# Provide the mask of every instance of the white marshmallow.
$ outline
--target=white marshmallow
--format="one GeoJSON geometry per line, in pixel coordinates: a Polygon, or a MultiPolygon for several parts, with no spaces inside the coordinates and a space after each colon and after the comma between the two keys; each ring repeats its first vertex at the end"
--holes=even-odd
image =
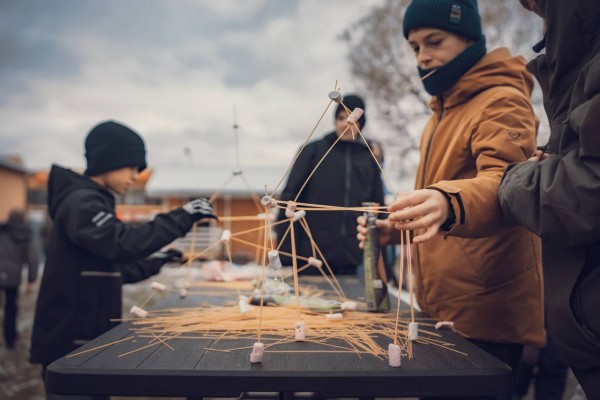
{"type": "Polygon", "coordinates": [[[400,346],[396,344],[390,343],[388,346],[388,353],[389,365],[392,367],[400,367],[401,365],[401,350],[400,346]]]}
{"type": "Polygon", "coordinates": [[[223,242],[229,242],[231,238],[231,231],[229,230],[224,230],[222,231],[221,240],[223,242]]]}
{"type": "Polygon", "coordinates": [[[346,121],[350,123],[356,123],[362,116],[364,112],[364,110],[358,107],[354,109],[351,114],[349,114],[346,121]]]}
{"type": "Polygon", "coordinates": [[[255,342],[257,343],[254,343],[252,352],[250,356],[250,359],[251,363],[258,363],[262,362],[262,360],[264,352],[264,344],[260,342],[255,342]]]}
{"type": "Polygon", "coordinates": [[[304,210],[299,210],[294,213],[293,220],[295,222],[302,218],[304,218],[306,215],[306,211],[304,210]]]}
{"type": "Polygon", "coordinates": [[[328,97],[335,102],[339,104],[342,100],[342,96],[340,92],[335,90],[330,92],[329,91],[328,97]]]}
{"type": "Polygon", "coordinates": [[[271,207],[275,207],[276,205],[277,204],[275,199],[268,195],[265,195],[261,200],[261,204],[264,206],[270,205],[271,207]]]}
{"type": "Polygon", "coordinates": [[[344,301],[346,302],[342,302],[341,307],[342,310],[356,310],[357,306],[357,303],[354,301],[344,301]]]}
{"type": "Polygon", "coordinates": [[[298,321],[295,325],[295,340],[298,341],[304,341],[305,339],[305,327],[304,322],[298,321]]]}
{"type": "Polygon", "coordinates": [[[312,266],[319,268],[321,268],[323,264],[323,261],[313,257],[309,257],[307,263],[312,266]]]}
{"type": "Polygon", "coordinates": [[[166,290],[166,286],[165,285],[158,282],[152,282],[151,284],[151,288],[155,290],[160,291],[162,292],[166,290]]]}
{"type": "Polygon", "coordinates": [[[137,306],[133,306],[130,310],[130,313],[137,317],[144,318],[148,315],[148,312],[137,306]]]}
{"type": "Polygon", "coordinates": [[[435,324],[435,328],[439,330],[442,329],[453,329],[454,325],[454,322],[450,321],[440,321],[435,324]]]}
{"type": "Polygon", "coordinates": [[[282,264],[277,250],[272,250],[268,252],[268,256],[270,263],[271,268],[275,270],[278,270],[282,268],[282,264]]]}
{"type": "Polygon", "coordinates": [[[181,288],[179,292],[181,298],[186,298],[188,294],[188,290],[185,288],[181,288]]]}
{"type": "Polygon", "coordinates": [[[414,341],[418,339],[418,323],[416,322],[412,322],[408,324],[408,339],[412,341],[414,341]]]}
{"type": "Polygon", "coordinates": [[[343,314],[341,313],[330,313],[325,315],[326,319],[335,320],[339,320],[343,318],[343,314]]]}
{"type": "Polygon", "coordinates": [[[241,298],[238,302],[239,309],[241,314],[245,314],[249,312],[249,307],[248,302],[242,299],[241,298]]]}
{"type": "Polygon", "coordinates": [[[292,202],[288,202],[285,213],[285,216],[288,218],[293,218],[295,214],[296,210],[296,203],[292,202]]]}

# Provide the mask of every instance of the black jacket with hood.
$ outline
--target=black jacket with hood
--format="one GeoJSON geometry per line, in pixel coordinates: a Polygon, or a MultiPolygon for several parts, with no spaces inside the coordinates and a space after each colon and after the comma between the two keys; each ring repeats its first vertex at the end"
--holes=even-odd
{"type": "MultiPolygon", "coordinates": [[[[354,141],[339,141],[327,155],[303,190],[297,202],[348,207],[361,206],[362,202],[376,202],[382,205],[384,200],[383,187],[380,170],[368,149],[361,138],[354,141]]],[[[358,241],[356,237],[356,219],[361,213],[349,211],[335,211],[331,212],[309,211],[306,216],[306,220],[316,243],[335,273],[340,274],[354,274],[358,265],[362,263],[362,252],[358,247],[358,241]]],[[[294,200],[296,196],[314,168],[335,142],[337,136],[334,131],[308,144],[300,154],[295,162],[281,196],[282,201],[294,200]]],[[[295,224],[296,249],[298,256],[311,257],[313,253],[309,238],[299,224],[295,224]]],[[[278,237],[282,237],[290,224],[280,224],[277,228],[278,237]]],[[[291,252],[289,233],[281,248],[284,252],[291,252]]],[[[279,216],[279,220],[286,219],[284,209],[279,216]]],[[[282,258],[284,263],[291,264],[289,260],[282,258]]],[[[313,267],[308,273],[316,273],[313,267]]],[[[322,259],[317,252],[317,258],[322,259]]]]}
{"type": "Polygon", "coordinates": [[[600,0],[537,0],[544,14],[547,27],[546,52],[530,62],[528,68],[537,78],[544,94],[545,108],[549,118],[551,132],[548,147],[549,156],[544,161],[519,163],[509,166],[501,184],[499,195],[504,213],[541,237],[543,241],[543,259],[547,316],[549,327],[562,356],[573,370],[589,398],[600,399],[600,118],[600,0]]]}
{"type": "Polygon", "coordinates": [[[121,287],[123,283],[133,283],[147,278],[157,273],[168,259],[149,256],[178,237],[184,236],[192,226],[194,221],[190,215],[182,209],[159,215],[151,222],[139,224],[124,224],[115,215],[115,200],[113,194],[87,177],[55,165],[51,171],[48,184],[48,207],[53,223],[46,262],[36,308],[31,347],[31,363],[48,364],[115,326],[111,319],[121,318],[121,287]]]}

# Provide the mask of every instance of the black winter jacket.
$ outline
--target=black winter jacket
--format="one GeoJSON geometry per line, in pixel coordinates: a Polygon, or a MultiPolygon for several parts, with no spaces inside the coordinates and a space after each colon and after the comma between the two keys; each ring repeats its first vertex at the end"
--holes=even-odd
{"type": "Polygon", "coordinates": [[[500,188],[499,195],[504,213],[541,237],[543,241],[543,258],[547,319],[550,330],[564,359],[574,370],[589,398],[600,398],[600,123],[600,2],[596,0],[556,0],[539,2],[544,11],[548,32],[546,39],[546,53],[533,60],[528,67],[537,78],[544,94],[544,101],[550,124],[549,157],[541,162],[526,162],[509,166],[500,188]],[[589,370],[579,375],[576,370],[589,370]]]}
{"type": "MultiPolygon", "coordinates": [[[[298,202],[349,207],[354,206],[361,206],[362,202],[376,202],[383,205],[384,197],[380,170],[366,146],[360,138],[355,141],[339,141],[325,158],[301,193],[298,202]]],[[[315,240],[335,274],[355,274],[357,265],[362,264],[362,252],[358,247],[356,219],[361,213],[348,211],[307,212],[306,221],[315,240]]],[[[302,186],[317,164],[335,142],[337,135],[333,132],[308,144],[300,154],[290,173],[285,187],[280,198],[286,201],[295,199],[302,186]]],[[[299,224],[295,224],[296,250],[299,256],[309,257],[313,255],[309,238],[299,224]]],[[[282,237],[290,224],[282,224],[277,226],[278,237],[282,237]]],[[[291,253],[289,235],[280,249],[291,253]]],[[[286,219],[283,209],[279,216],[279,220],[286,219]]],[[[289,260],[282,258],[285,264],[292,264],[289,260]]],[[[310,272],[317,272],[312,267],[310,272]]]]}
{"type": "Polygon", "coordinates": [[[53,223],[48,252],[37,303],[32,338],[30,362],[48,364],[115,326],[110,320],[121,317],[121,287],[123,283],[137,282],[158,273],[166,259],[147,257],[175,239],[184,235],[193,225],[192,217],[182,209],[159,215],[151,222],[139,224],[125,224],[115,216],[115,200],[113,194],[90,179],[55,165],[51,171],[48,184],[48,207],[53,223]]]}
{"type": "Polygon", "coordinates": [[[0,225],[0,288],[17,288],[21,285],[23,265],[27,264],[28,268],[28,282],[32,283],[37,279],[38,269],[38,255],[36,246],[34,244],[31,228],[25,223],[14,223],[9,221],[7,224],[0,225]]]}

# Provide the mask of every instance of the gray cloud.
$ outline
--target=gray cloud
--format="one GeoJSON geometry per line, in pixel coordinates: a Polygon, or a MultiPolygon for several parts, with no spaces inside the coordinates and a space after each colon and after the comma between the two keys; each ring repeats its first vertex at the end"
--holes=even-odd
{"type": "MultiPolygon", "coordinates": [[[[344,91],[352,90],[353,82],[347,65],[345,45],[336,36],[381,0],[249,0],[245,1],[153,0],[3,0],[0,4],[0,121],[0,147],[3,153],[19,153],[30,168],[46,168],[52,161],[76,168],[83,167],[83,138],[91,126],[104,119],[117,119],[131,126],[143,135],[148,146],[150,166],[192,165],[196,168],[235,168],[232,106],[236,105],[240,130],[240,157],[243,164],[284,170],[328,103],[327,94],[338,78],[344,91]]],[[[332,129],[331,109],[314,135],[319,136],[332,129]]]]}

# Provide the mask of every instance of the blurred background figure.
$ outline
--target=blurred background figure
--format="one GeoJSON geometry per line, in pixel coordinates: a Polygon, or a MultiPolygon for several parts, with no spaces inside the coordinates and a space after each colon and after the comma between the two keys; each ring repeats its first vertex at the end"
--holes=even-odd
{"type": "Polygon", "coordinates": [[[22,280],[22,267],[27,264],[28,272],[26,292],[31,294],[33,285],[37,278],[38,270],[38,254],[33,242],[32,232],[26,221],[24,211],[11,210],[7,223],[0,225],[0,288],[4,295],[4,312],[3,331],[5,343],[8,348],[14,348],[18,337],[17,327],[18,301],[19,288],[22,280]]]}
{"type": "MultiPolygon", "coordinates": [[[[286,185],[281,194],[281,200],[347,207],[361,206],[363,202],[375,202],[383,205],[383,188],[380,170],[363,140],[354,127],[347,121],[348,113],[340,103],[334,113],[335,130],[318,139],[311,142],[303,148],[290,172],[286,185]],[[323,160],[311,177],[310,175],[322,158],[323,160]]],[[[314,239],[335,275],[354,275],[362,261],[362,251],[358,247],[355,231],[356,219],[361,213],[354,211],[338,211],[334,212],[308,212],[305,217],[314,239]]],[[[314,254],[309,236],[301,229],[296,229],[296,247],[298,255],[307,257],[314,254]]],[[[350,110],[357,108],[365,109],[365,103],[361,97],[354,95],[348,95],[343,98],[343,104],[350,110]]],[[[282,239],[289,225],[280,223],[277,228],[278,237],[282,239]]],[[[362,133],[366,123],[366,111],[356,123],[362,133]]],[[[280,248],[285,252],[291,253],[291,244],[288,236],[280,248]]],[[[286,219],[285,210],[281,210],[278,221],[286,219]]],[[[305,271],[310,274],[320,274],[314,267],[305,271]]],[[[282,257],[283,262],[290,265],[291,261],[282,257]]]]}

